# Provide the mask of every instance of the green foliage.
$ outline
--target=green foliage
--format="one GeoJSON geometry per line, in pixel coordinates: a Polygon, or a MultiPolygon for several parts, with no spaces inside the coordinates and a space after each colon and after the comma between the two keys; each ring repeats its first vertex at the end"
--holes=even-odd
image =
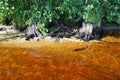
{"type": "Polygon", "coordinates": [[[14,25],[20,30],[24,29],[27,26],[25,25],[30,25],[33,20],[35,19],[38,21],[38,25],[35,27],[38,29],[44,34],[48,31],[46,27],[48,24],[52,22],[56,24],[55,26],[59,26],[57,25],[60,24],[65,23],[70,24],[79,16],[83,16],[83,17],[85,21],[94,23],[98,26],[100,26],[101,22],[104,20],[110,23],[115,22],[119,24],[120,24],[120,4],[120,0],[0,0],[0,23],[3,23],[6,17],[12,20],[12,24],[14,25]],[[85,2],[86,1],[88,2],[85,2]]]}
{"type": "Polygon", "coordinates": [[[4,15],[12,19],[12,24],[16,26],[17,26],[18,29],[24,27],[26,26],[24,25],[28,25],[33,21],[31,20],[37,19],[38,21],[38,25],[36,26],[44,35],[47,30],[45,27],[48,23],[56,21],[57,23],[68,22],[75,17],[77,16],[75,15],[81,15],[82,17],[82,8],[84,7],[81,7],[83,4],[82,0],[71,0],[73,1],[69,0],[45,0],[47,1],[41,0],[2,0],[4,1],[0,1],[2,5],[1,10],[2,8],[2,13],[4,13],[4,15]]]}
{"type": "Polygon", "coordinates": [[[120,0],[105,0],[102,5],[104,11],[102,12],[104,12],[104,16],[106,20],[110,23],[115,22],[119,24],[120,24],[120,5],[119,7],[120,3],[120,0]]]}
{"type": "Polygon", "coordinates": [[[2,13],[0,13],[0,22],[1,24],[4,23],[4,14],[2,13]]]}
{"type": "Polygon", "coordinates": [[[88,0],[88,2],[86,2],[84,6],[85,10],[83,17],[84,18],[86,22],[90,22],[95,24],[97,24],[95,25],[99,27],[101,23],[102,15],[102,8],[101,8],[99,0],[88,0]]]}
{"type": "Polygon", "coordinates": [[[4,23],[5,18],[4,20],[5,17],[3,13],[3,7],[4,9],[3,4],[3,2],[0,2],[0,24],[4,23]]]}
{"type": "Polygon", "coordinates": [[[84,6],[84,10],[85,9],[83,17],[84,17],[85,21],[94,23],[98,26],[100,26],[100,25],[102,21],[106,21],[108,23],[114,23],[112,22],[120,24],[120,11],[119,13],[120,9],[120,5],[119,7],[120,3],[120,0],[87,0],[87,1],[84,6]]]}

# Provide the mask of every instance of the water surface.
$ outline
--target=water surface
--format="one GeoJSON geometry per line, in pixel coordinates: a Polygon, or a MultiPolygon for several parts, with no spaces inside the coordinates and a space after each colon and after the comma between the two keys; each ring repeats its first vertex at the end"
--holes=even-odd
{"type": "Polygon", "coordinates": [[[50,42],[43,41],[35,43],[26,42],[22,44],[15,45],[11,44],[7,45],[8,44],[1,44],[0,49],[0,80],[120,80],[120,43],[115,43],[95,42],[85,42],[87,43],[81,42],[73,42],[69,41],[61,42],[50,42]],[[86,48],[84,49],[82,51],[82,48],[86,48]]]}

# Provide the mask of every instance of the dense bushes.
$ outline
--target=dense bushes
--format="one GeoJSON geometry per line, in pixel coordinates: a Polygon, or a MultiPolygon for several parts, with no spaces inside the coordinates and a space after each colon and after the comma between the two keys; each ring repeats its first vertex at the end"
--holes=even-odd
{"type": "Polygon", "coordinates": [[[48,26],[49,23],[53,23],[55,25],[50,25],[54,27],[63,24],[69,24],[74,23],[74,22],[77,18],[81,16],[85,21],[94,23],[98,26],[100,26],[101,22],[107,23],[111,23],[114,22],[120,24],[120,4],[120,0],[84,0],[45,0],[47,1],[43,0],[3,0],[1,1],[0,2],[0,22],[4,23],[5,19],[6,18],[10,20],[12,22],[10,23],[14,25],[20,30],[21,28],[21,30],[23,29],[32,22],[33,19],[35,19],[38,21],[38,25],[35,27],[38,28],[44,35],[47,30],[45,27],[48,26]]]}
{"type": "Polygon", "coordinates": [[[103,20],[108,23],[114,23],[112,22],[119,24],[120,24],[120,0],[103,0],[105,1],[101,1],[101,6],[103,10],[103,18],[104,16],[103,20]]]}

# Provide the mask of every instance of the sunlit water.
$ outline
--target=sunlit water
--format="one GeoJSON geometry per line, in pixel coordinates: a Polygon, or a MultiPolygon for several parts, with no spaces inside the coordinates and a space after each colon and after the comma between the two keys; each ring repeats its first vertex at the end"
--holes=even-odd
{"type": "Polygon", "coordinates": [[[30,47],[26,47],[29,45],[25,44],[20,44],[26,46],[24,47],[14,45],[10,45],[8,46],[5,44],[1,44],[0,49],[0,80],[120,80],[120,43],[102,43],[98,42],[94,43],[94,42],[89,43],[75,42],[71,42],[68,41],[60,43],[61,42],[51,42],[45,43],[41,42],[33,45],[30,47]],[[36,47],[34,46],[38,44],[40,46],[36,47]],[[81,48],[86,48],[82,50],[81,49],[81,48]]]}

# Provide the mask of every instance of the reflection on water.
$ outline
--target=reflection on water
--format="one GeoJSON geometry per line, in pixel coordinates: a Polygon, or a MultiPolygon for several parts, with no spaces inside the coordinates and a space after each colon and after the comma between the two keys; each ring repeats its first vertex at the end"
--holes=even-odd
{"type": "Polygon", "coordinates": [[[50,45],[34,48],[26,48],[14,47],[6,46],[4,45],[0,46],[0,80],[120,80],[120,43],[97,43],[85,44],[85,46],[84,47],[83,43],[65,42],[66,43],[58,43],[50,45]],[[74,49],[79,48],[86,47],[86,45],[88,46],[86,49],[77,51],[74,51],[74,49]]]}

